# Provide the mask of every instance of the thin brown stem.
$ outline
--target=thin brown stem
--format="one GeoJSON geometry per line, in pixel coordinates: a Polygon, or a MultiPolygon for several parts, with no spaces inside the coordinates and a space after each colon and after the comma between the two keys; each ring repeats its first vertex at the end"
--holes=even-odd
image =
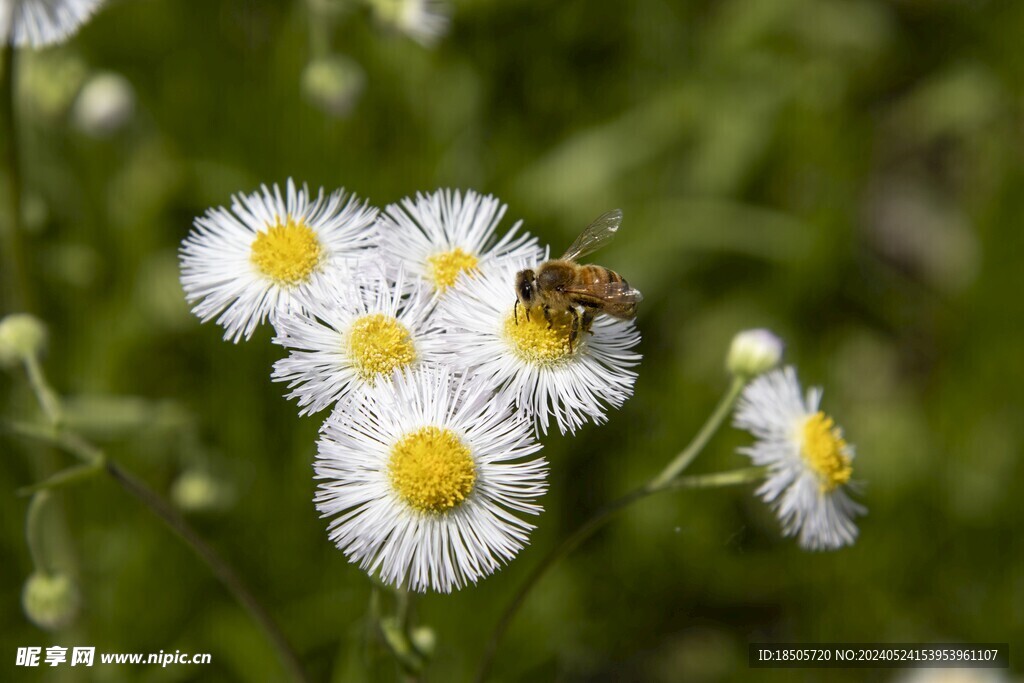
{"type": "Polygon", "coordinates": [[[237,601],[248,611],[250,615],[262,628],[277,651],[291,679],[301,683],[308,681],[298,657],[274,620],[248,589],[234,570],[185,520],[176,510],[141,481],[112,462],[107,461],[105,467],[106,473],[126,491],[137,499],[163,522],[201,558],[237,601]]]}
{"type": "MultiPolygon", "coordinates": [[[[0,425],[24,436],[37,439],[65,449],[81,460],[86,468],[78,468],[63,476],[75,481],[100,468],[125,490],[144,505],[203,560],[214,574],[264,631],[274,647],[291,679],[299,683],[307,683],[308,679],[295,652],[268,612],[249,590],[231,566],[187,522],[174,508],[143,482],[108,459],[102,451],[75,432],[60,428],[60,397],[50,386],[38,359],[32,356],[26,364],[26,371],[35,394],[47,418],[47,425],[16,423],[1,421],[0,425]]],[[[34,502],[49,494],[44,491],[33,496],[34,502]]],[[[59,485],[64,482],[58,477],[57,481],[49,481],[49,485],[59,485]]]]}

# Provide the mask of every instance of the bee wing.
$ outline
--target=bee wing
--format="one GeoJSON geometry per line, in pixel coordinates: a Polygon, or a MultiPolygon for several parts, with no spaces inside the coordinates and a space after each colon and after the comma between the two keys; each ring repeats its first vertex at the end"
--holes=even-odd
{"type": "Polygon", "coordinates": [[[621,209],[615,209],[601,215],[586,228],[581,233],[561,258],[570,261],[574,261],[581,257],[591,253],[598,249],[610,240],[619,229],[623,216],[621,209]]]}
{"type": "Polygon", "coordinates": [[[576,284],[565,288],[565,292],[569,294],[586,295],[598,298],[607,303],[634,304],[640,303],[643,299],[641,292],[625,282],[606,282],[608,283],[576,284]]]}

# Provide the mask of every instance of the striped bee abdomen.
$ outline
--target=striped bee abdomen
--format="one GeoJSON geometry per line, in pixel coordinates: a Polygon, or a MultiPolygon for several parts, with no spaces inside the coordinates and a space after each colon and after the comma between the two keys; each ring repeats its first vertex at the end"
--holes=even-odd
{"type": "Polygon", "coordinates": [[[604,284],[621,282],[625,282],[623,278],[615,272],[607,268],[596,265],[585,265],[579,267],[576,274],[576,282],[580,284],[589,285],[604,284]]]}

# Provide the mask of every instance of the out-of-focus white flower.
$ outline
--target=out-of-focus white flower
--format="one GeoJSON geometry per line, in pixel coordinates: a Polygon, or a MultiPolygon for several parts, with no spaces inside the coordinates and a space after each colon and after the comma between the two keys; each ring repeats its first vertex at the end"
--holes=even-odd
{"type": "Polygon", "coordinates": [[[132,118],[135,106],[135,95],[131,83],[121,75],[114,73],[100,73],[89,79],[79,93],[74,106],[73,119],[78,128],[89,135],[96,137],[104,137],[118,130],[132,118]]]}
{"type": "Polygon", "coordinates": [[[295,309],[308,291],[315,289],[326,279],[345,277],[351,259],[365,254],[375,244],[373,225],[377,210],[339,190],[325,197],[323,190],[312,200],[305,185],[299,190],[289,178],[284,196],[277,185],[249,195],[233,196],[231,211],[219,207],[196,219],[193,231],[183,241],[180,251],[181,282],[194,313],[205,322],[214,318],[225,328],[225,340],[249,339],[257,326],[268,318],[295,309]]]}
{"type": "Polygon", "coordinates": [[[379,216],[380,244],[382,254],[411,273],[430,282],[436,291],[443,293],[462,277],[474,277],[507,259],[526,260],[535,263],[543,259],[545,253],[528,233],[517,234],[522,222],[516,222],[500,240],[494,241],[495,231],[508,207],[492,196],[483,196],[471,190],[461,193],[457,190],[442,189],[430,194],[403,199],[400,204],[389,205],[379,216]]]}
{"type": "Polygon", "coordinates": [[[434,368],[397,374],[394,381],[369,387],[364,400],[340,405],[322,428],[315,470],[320,483],[315,499],[319,512],[330,519],[329,536],[350,560],[388,584],[420,591],[450,592],[489,575],[510,559],[526,544],[531,526],[516,513],[537,514],[542,510],[534,501],[546,491],[546,463],[541,459],[526,459],[540,449],[526,420],[515,415],[508,405],[494,399],[488,385],[468,379],[455,379],[450,370],[434,368]]]}
{"type": "Polygon", "coordinates": [[[829,416],[819,410],[821,388],[811,388],[804,399],[794,368],[788,367],[759,376],[743,390],[734,418],[734,425],[750,432],[759,439],[753,446],[739,450],[751,458],[754,464],[768,467],[768,477],[758,490],[758,494],[775,509],[782,523],[785,536],[795,535],[803,548],[813,550],[834,549],[854,543],[858,530],[852,518],[865,513],[865,508],[851,499],[846,491],[852,475],[853,448],[844,439],[841,430],[829,416]]]}
{"type": "Polygon", "coordinates": [[[38,48],[62,42],[77,32],[103,2],[103,0],[0,0],[0,35],[5,43],[11,42],[18,47],[28,46],[38,48]]]}
{"type": "Polygon", "coordinates": [[[632,322],[599,315],[589,333],[581,332],[574,343],[570,343],[572,320],[571,314],[553,311],[550,326],[538,309],[529,319],[521,308],[517,313],[514,283],[517,270],[536,263],[512,261],[469,280],[461,280],[440,304],[439,314],[446,328],[452,364],[491,381],[499,391],[506,392],[517,407],[546,434],[552,416],[562,433],[574,431],[589,420],[598,423],[606,421],[607,406],[619,408],[631,394],[636,375],[630,368],[638,364],[642,356],[631,350],[639,343],[640,335],[632,322]]]}
{"type": "Polygon", "coordinates": [[[308,296],[301,311],[282,315],[275,324],[278,335],[273,341],[291,350],[289,356],[277,362],[274,367],[273,379],[289,383],[290,395],[304,408],[300,414],[317,412],[339,401],[354,389],[390,380],[395,370],[439,363],[441,347],[445,340],[441,331],[433,325],[431,315],[433,308],[425,283],[409,280],[400,269],[396,279],[391,279],[383,271],[368,264],[360,264],[350,279],[326,281],[308,296]]]}
{"type": "Polygon", "coordinates": [[[765,329],[752,329],[743,331],[735,335],[732,341],[727,355],[726,366],[730,373],[746,377],[753,377],[763,373],[773,368],[780,362],[784,348],[782,340],[770,331],[765,329]]]}
{"type": "Polygon", "coordinates": [[[426,47],[432,47],[447,33],[449,22],[447,5],[439,0],[369,0],[378,21],[385,26],[406,35],[415,41],[426,47]]]}
{"type": "Polygon", "coordinates": [[[319,108],[334,116],[345,116],[351,111],[363,89],[365,82],[365,74],[360,65],[350,58],[339,55],[332,55],[309,62],[303,70],[301,82],[303,91],[307,98],[319,108]]]}

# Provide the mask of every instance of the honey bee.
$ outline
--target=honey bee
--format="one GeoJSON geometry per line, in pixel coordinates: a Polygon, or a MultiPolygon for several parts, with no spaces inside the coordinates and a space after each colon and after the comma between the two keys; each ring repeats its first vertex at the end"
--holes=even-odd
{"type": "Polygon", "coordinates": [[[569,312],[573,319],[569,340],[570,352],[581,330],[589,332],[595,316],[602,313],[620,319],[635,317],[637,306],[642,300],[642,295],[617,273],[605,267],[591,264],[583,265],[576,263],[577,259],[595,251],[608,242],[618,230],[624,214],[618,209],[604,213],[587,227],[560,258],[543,262],[535,270],[527,269],[517,273],[515,285],[517,299],[514,308],[515,321],[518,325],[518,305],[523,305],[528,321],[531,308],[540,305],[550,328],[552,323],[551,311],[569,312]]]}

